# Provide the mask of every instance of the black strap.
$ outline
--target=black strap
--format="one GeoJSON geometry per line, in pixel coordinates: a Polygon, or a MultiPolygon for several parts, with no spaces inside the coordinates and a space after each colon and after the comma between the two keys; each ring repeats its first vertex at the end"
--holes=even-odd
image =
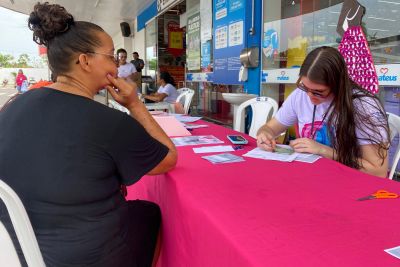
{"type": "Polygon", "coordinates": [[[314,128],[314,124],[316,111],[316,105],[314,105],[313,112],[312,120],[311,133],[311,137],[314,141],[316,131],[314,132],[313,133],[314,128]]]}

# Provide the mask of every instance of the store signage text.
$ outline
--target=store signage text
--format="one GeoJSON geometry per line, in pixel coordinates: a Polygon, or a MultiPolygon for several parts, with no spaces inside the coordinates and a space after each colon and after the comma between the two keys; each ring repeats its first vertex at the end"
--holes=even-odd
{"type": "Polygon", "coordinates": [[[282,81],[289,81],[289,76],[285,76],[286,72],[285,71],[281,71],[281,76],[279,76],[278,75],[277,80],[282,81]]]}
{"type": "Polygon", "coordinates": [[[381,81],[397,81],[397,74],[396,76],[394,75],[387,75],[388,71],[389,73],[389,68],[383,68],[383,67],[379,69],[378,76],[378,80],[381,81]],[[380,75],[381,74],[383,75],[380,75]]]}
{"type": "MultiPolygon", "coordinates": [[[[285,68],[283,69],[270,69],[262,71],[262,83],[277,83],[296,84],[299,74],[299,68],[285,68]]],[[[379,86],[396,86],[400,85],[400,81],[399,77],[400,71],[400,64],[387,64],[385,65],[375,65],[376,72],[378,77],[379,86]]]]}

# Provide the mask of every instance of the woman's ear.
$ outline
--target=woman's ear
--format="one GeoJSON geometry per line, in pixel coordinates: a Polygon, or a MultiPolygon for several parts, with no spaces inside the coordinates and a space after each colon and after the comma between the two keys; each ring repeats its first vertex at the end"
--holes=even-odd
{"type": "Polygon", "coordinates": [[[90,61],[90,56],[89,58],[87,54],[80,54],[78,58],[78,60],[80,67],[86,71],[87,71],[91,72],[90,63],[89,65],[90,61]]]}

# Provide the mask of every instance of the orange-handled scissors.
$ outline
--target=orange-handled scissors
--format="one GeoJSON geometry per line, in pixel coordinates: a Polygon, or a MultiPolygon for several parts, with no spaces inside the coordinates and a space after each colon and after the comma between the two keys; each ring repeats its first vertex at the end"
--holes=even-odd
{"type": "Polygon", "coordinates": [[[358,199],[358,201],[361,201],[373,199],[386,199],[397,198],[399,197],[398,194],[389,192],[385,190],[378,190],[377,192],[371,195],[361,198],[358,199]]]}

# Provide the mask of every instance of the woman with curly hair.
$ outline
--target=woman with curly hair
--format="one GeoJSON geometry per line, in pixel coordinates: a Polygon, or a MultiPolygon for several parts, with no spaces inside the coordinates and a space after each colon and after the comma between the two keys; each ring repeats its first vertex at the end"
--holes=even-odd
{"type": "MultiPolygon", "coordinates": [[[[114,55],[114,47],[111,37],[99,26],[89,22],[77,21],[62,7],[56,4],[37,3],[29,17],[29,27],[33,32],[34,41],[47,47],[49,66],[56,79],[54,83],[46,87],[30,90],[10,103],[0,114],[0,177],[16,191],[25,206],[47,266],[152,266],[155,253],[161,218],[159,207],[154,203],[139,200],[126,201],[121,191],[121,187],[135,183],[144,175],[165,173],[175,166],[177,158],[175,146],[151,116],[142,102],[138,99],[135,86],[117,77],[117,67],[114,55]],[[130,111],[131,116],[108,107],[93,100],[96,93],[105,86],[114,99],[130,111]]],[[[4,208],[0,206],[0,217],[8,229],[13,229],[4,208]]]]}

